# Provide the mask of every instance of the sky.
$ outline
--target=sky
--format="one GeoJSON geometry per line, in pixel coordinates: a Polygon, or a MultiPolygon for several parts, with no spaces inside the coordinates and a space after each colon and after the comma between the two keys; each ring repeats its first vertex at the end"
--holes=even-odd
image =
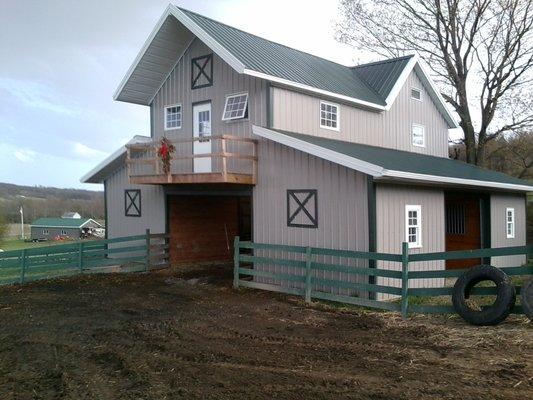
{"type": "MultiPolygon", "coordinates": [[[[113,101],[112,95],[168,4],[169,0],[96,0],[86,1],[64,0],[0,0],[0,181],[19,184],[83,188],[101,190],[101,185],[79,183],[80,177],[135,135],[149,135],[149,107],[113,101]]],[[[173,3],[274,41],[345,64],[351,65],[372,60],[359,54],[352,48],[334,41],[334,26],[338,11],[338,0],[180,0],[173,3]]]]}

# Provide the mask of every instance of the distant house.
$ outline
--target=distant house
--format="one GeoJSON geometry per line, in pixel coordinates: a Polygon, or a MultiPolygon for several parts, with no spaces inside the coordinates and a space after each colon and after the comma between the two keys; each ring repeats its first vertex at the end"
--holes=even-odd
{"type": "Polygon", "coordinates": [[[65,217],[61,218],[40,218],[30,225],[32,240],[42,240],[53,239],[57,237],[78,239],[79,238],[86,234],[92,234],[95,229],[101,229],[102,225],[90,218],[80,218],[65,217]]]}
{"type": "Polygon", "coordinates": [[[77,219],[81,219],[81,215],[79,213],[75,212],[65,212],[62,216],[61,218],[68,218],[77,219]]]}

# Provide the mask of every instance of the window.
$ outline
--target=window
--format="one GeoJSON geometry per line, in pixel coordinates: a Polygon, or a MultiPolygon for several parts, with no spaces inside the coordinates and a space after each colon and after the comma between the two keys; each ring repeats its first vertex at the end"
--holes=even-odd
{"type": "Polygon", "coordinates": [[[191,60],[191,89],[197,89],[214,85],[213,84],[213,54],[210,54],[198,57],[191,60]]]}
{"type": "Polygon", "coordinates": [[[222,120],[226,121],[245,118],[248,116],[248,96],[247,92],[242,94],[227,95],[222,120]]]}
{"type": "Polygon", "coordinates": [[[180,104],[175,104],[177,105],[166,106],[164,116],[165,126],[164,130],[180,129],[182,125],[182,108],[180,104]]]}
{"type": "Polygon", "coordinates": [[[418,248],[422,247],[421,234],[421,205],[406,205],[406,240],[410,248],[418,248]]]}
{"type": "Polygon", "coordinates": [[[411,88],[411,98],[418,101],[422,101],[422,92],[420,89],[416,88],[411,88]]]}
{"type": "Polygon", "coordinates": [[[318,214],[317,191],[316,189],[298,189],[296,190],[287,190],[287,226],[291,227],[308,228],[318,228],[318,214]]]}
{"type": "Polygon", "coordinates": [[[515,236],[515,212],[514,208],[507,208],[506,211],[506,237],[509,238],[514,238],[515,236]]]}
{"type": "Polygon", "coordinates": [[[60,233],[61,236],[65,236],[67,235],[67,231],[64,229],[62,229],[60,233]]]}
{"type": "Polygon", "coordinates": [[[334,104],[321,101],[320,104],[320,127],[322,128],[334,130],[338,131],[340,122],[340,115],[339,106],[334,104]]]}
{"type": "Polygon", "coordinates": [[[413,124],[412,127],[412,142],[413,146],[421,147],[425,147],[425,127],[422,125],[417,124],[413,124]]]}
{"type": "Polygon", "coordinates": [[[42,232],[43,235],[48,235],[49,234],[49,230],[47,229],[43,229],[42,232]]]}
{"type": "Polygon", "coordinates": [[[131,189],[129,190],[125,190],[125,216],[137,217],[141,217],[141,191],[138,189],[131,189]]]}

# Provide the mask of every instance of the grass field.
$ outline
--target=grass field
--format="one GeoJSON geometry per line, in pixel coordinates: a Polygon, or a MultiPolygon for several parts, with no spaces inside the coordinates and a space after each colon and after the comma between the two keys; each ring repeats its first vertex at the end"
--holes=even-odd
{"type": "Polygon", "coordinates": [[[0,242],[0,249],[4,251],[19,250],[29,248],[43,247],[47,246],[63,244],[68,243],[74,241],[58,241],[32,242],[26,242],[16,237],[8,237],[0,242]]]}

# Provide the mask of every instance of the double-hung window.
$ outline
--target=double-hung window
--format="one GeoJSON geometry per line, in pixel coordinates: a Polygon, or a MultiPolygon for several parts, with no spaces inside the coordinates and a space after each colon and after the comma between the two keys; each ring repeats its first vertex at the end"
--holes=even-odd
{"type": "Polygon", "coordinates": [[[48,235],[49,234],[49,230],[47,229],[43,229],[42,232],[43,235],[48,235]]]}
{"type": "Polygon", "coordinates": [[[182,107],[179,103],[175,105],[165,106],[164,119],[165,126],[164,129],[167,130],[180,129],[182,125],[182,107]]]}
{"type": "Polygon", "coordinates": [[[224,110],[222,120],[227,121],[246,118],[248,115],[248,93],[238,94],[228,95],[226,98],[224,110]]]}
{"type": "Polygon", "coordinates": [[[63,229],[62,229],[60,233],[61,236],[66,236],[67,234],[67,230],[63,229]]]}
{"type": "Polygon", "coordinates": [[[334,130],[339,131],[340,121],[340,106],[335,104],[322,101],[320,103],[320,127],[322,128],[334,130]]]}
{"type": "Polygon", "coordinates": [[[509,238],[514,238],[515,236],[515,212],[514,208],[507,208],[506,211],[506,237],[509,238]]]}
{"type": "Polygon", "coordinates": [[[422,233],[421,218],[421,205],[406,205],[405,209],[406,227],[406,241],[410,248],[418,248],[422,247],[422,241],[421,237],[422,233]]]}
{"type": "Polygon", "coordinates": [[[412,145],[418,147],[425,147],[425,127],[422,125],[413,123],[412,126],[412,145]]]}

